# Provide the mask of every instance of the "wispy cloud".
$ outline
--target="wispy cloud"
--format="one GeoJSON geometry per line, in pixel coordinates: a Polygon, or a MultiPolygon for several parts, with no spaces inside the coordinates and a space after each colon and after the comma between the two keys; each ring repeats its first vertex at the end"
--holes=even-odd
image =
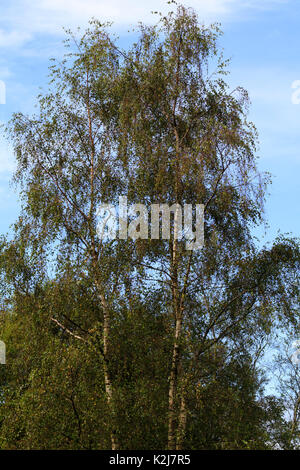
{"type": "MultiPolygon", "coordinates": [[[[141,19],[146,22],[152,22],[156,19],[150,12],[156,10],[165,12],[172,8],[165,0],[154,0],[150,3],[145,0],[136,1],[136,0],[59,0],[16,0],[2,7],[0,23],[0,46],[16,46],[26,42],[38,33],[59,35],[63,33],[62,26],[74,28],[80,25],[85,26],[89,19],[95,17],[103,21],[111,20],[115,22],[116,27],[123,27],[132,24],[141,19]]],[[[245,13],[250,10],[272,8],[279,4],[289,2],[287,0],[234,0],[182,0],[183,4],[193,7],[204,21],[212,21],[233,18],[245,13]]]]}
{"type": "Polygon", "coordinates": [[[0,29],[0,48],[4,48],[19,46],[31,39],[32,35],[28,32],[16,31],[17,30],[9,31],[5,31],[4,29],[0,29]]]}

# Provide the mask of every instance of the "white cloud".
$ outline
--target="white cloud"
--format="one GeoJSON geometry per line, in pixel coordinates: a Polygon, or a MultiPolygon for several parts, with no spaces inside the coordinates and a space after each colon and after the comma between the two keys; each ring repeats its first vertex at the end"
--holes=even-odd
{"type": "MultiPolygon", "coordinates": [[[[45,0],[32,2],[32,0],[27,4],[35,5],[40,11],[51,12],[56,14],[63,13],[70,15],[71,18],[76,18],[79,20],[93,16],[98,16],[107,19],[113,19],[119,23],[129,23],[145,17],[150,18],[150,12],[154,10],[165,11],[171,8],[165,0],[153,0],[151,2],[144,0],[137,1],[133,0],[104,0],[45,0]]],[[[182,0],[181,3],[194,8],[205,17],[212,15],[224,15],[229,14],[241,9],[247,8],[269,8],[274,5],[287,2],[288,0],[251,0],[182,0]]]]}
{"type": "MultiPolygon", "coordinates": [[[[102,0],[14,0],[7,6],[2,6],[0,24],[8,33],[0,29],[0,46],[17,46],[27,41],[36,33],[62,34],[62,26],[74,28],[80,25],[85,26],[90,18],[95,17],[101,21],[113,20],[116,26],[120,28],[134,24],[138,21],[151,22],[156,20],[151,11],[160,11],[165,12],[174,6],[167,5],[167,0],[154,0],[150,2],[145,0],[102,0]]],[[[271,8],[289,0],[231,0],[182,0],[183,4],[193,7],[198,13],[201,20],[208,21],[218,21],[243,15],[250,10],[271,8]]]]}
{"type": "Polygon", "coordinates": [[[14,31],[8,31],[8,32],[2,29],[0,29],[0,47],[5,47],[5,48],[13,46],[13,47],[22,45],[22,44],[30,39],[31,39],[31,35],[29,32],[12,30],[14,31]]]}

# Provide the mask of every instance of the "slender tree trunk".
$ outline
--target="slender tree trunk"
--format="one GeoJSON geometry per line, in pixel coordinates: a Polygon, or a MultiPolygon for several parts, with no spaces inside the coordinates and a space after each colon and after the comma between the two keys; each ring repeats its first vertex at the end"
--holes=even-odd
{"type": "MultiPolygon", "coordinates": [[[[170,375],[169,394],[169,399],[168,410],[169,414],[168,421],[168,450],[176,450],[177,413],[177,395],[178,373],[180,358],[180,342],[182,326],[182,310],[180,307],[180,292],[178,276],[178,242],[177,238],[178,230],[178,216],[177,205],[176,207],[174,217],[173,241],[171,251],[172,294],[174,318],[175,318],[175,331],[170,375]]],[[[179,181],[180,167],[179,163],[180,153],[180,149],[179,136],[176,127],[175,108],[176,110],[176,101],[175,99],[173,111],[174,132],[176,143],[175,168],[175,190],[176,204],[178,203],[179,189],[179,181]]],[[[176,81],[178,81],[178,69],[177,71],[176,81]]]]}
{"type": "MultiPolygon", "coordinates": [[[[169,405],[168,409],[169,413],[168,426],[168,450],[174,450],[176,446],[176,400],[178,376],[179,356],[180,340],[182,324],[182,317],[179,305],[179,296],[178,273],[178,255],[177,250],[178,246],[177,235],[178,225],[177,227],[178,220],[178,216],[177,205],[174,216],[174,223],[173,240],[171,252],[172,291],[173,309],[175,320],[175,331],[170,375],[169,394],[169,405]]],[[[176,203],[177,201],[177,182],[176,184],[176,203]]]]}
{"type": "Polygon", "coordinates": [[[94,182],[95,146],[90,103],[89,69],[87,69],[86,79],[87,93],[87,110],[89,133],[89,137],[91,148],[90,175],[90,207],[88,221],[89,219],[89,228],[91,239],[91,246],[93,266],[96,279],[95,283],[104,313],[103,328],[103,363],[104,373],[105,393],[111,422],[110,423],[111,433],[111,444],[112,450],[117,450],[118,446],[115,427],[115,423],[113,399],[113,386],[109,369],[109,352],[111,311],[105,297],[105,291],[98,279],[98,258],[96,253],[94,231],[92,221],[93,215],[95,211],[94,198],[94,182]]]}
{"type": "Polygon", "coordinates": [[[176,446],[176,408],[177,385],[178,377],[179,353],[179,342],[181,333],[182,321],[180,317],[176,321],[175,333],[175,337],[173,349],[171,371],[170,375],[169,396],[169,410],[168,433],[168,450],[175,450],[176,446]]]}
{"type": "Polygon", "coordinates": [[[179,414],[178,425],[177,437],[176,446],[176,450],[181,450],[183,449],[186,430],[187,422],[187,411],[185,395],[185,391],[184,390],[181,398],[181,402],[179,414]]]}
{"type": "Polygon", "coordinates": [[[113,386],[111,377],[109,369],[109,362],[110,340],[110,331],[111,313],[99,281],[96,281],[96,285],[101,303],[103,310],[104,315],[103,326],[103,359],[105,391],[108,409],[109,409],[110,421],[111,419],[110,426],[111,430],[110,434],[111,438],[111,446],[112,450],[118,450],[118,445],[115,426],[114,406],[113,401],[113,386]]]}

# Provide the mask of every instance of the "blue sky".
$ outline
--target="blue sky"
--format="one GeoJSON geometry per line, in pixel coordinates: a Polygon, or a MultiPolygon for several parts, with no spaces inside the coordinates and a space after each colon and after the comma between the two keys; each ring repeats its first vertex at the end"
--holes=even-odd
{"type": "MultiPolygon", "coordinates": [[[[296,0],[189,0],[181,3],[195,8],[202,22],[221,21],[224,34],[219,44],[225,48],[225,55],[232,58],[230,82],[232,87],[239,85],[245,87],[249,92],[252,103],[250,117],[258,128],[260,139],[259,170],[272,172],[274,182],[270,187],[266,211],[269,227],[265,235],[263,229],[256,232],[262,242],[272,240],[278,232],[300,236],[299,174],[300,170],[300,104],[292,104],[292,83],[300,79],[300,2],[296,0]]],[[[73,28],[86,26],[89,19],[95,17],[101,20],[113,20],[115,28],[125,45],[128,27],[137,21],[152,22],[151,10],[165,11],[169,8],[166,1],[158,0],[151,1],[115,0],[106,1],[96,0],[13,0],[9,3],[2,1],[0,23],[0,80],[6,85],[6,104],[0,104],[0,122],[6,122],[13,112],[20,111],[31,114],[34,110],[35,97],[39,92],[39,86],[46,87],[49,61],[49,57],[62,55],[63,26],[73,28]]],[[[17,217],[19,209],[17,195],[9,184],[14,166],[12,152],[0,134],[0,233],[5,233],[17,217]]]]}

